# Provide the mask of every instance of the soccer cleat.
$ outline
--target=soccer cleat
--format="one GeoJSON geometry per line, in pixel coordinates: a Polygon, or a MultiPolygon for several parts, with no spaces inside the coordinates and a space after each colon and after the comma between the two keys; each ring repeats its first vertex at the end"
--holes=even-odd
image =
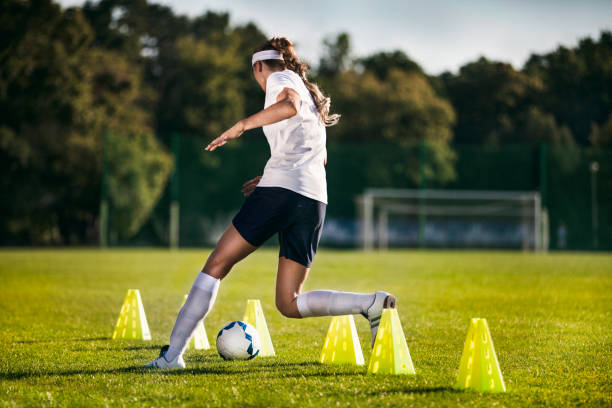
{"type": "Polygon", "coordinates": [[[396,307],[396,297],[388,292],[381,291],[377,291],[375,295],[375,299],[372,305],[368,309],[366,313],[362,313],[363,316],[367,318],[370,324],[371,332],[371,347],[373,347],[378,329],[382,312],[384,308],[390,308],[392,309],[396,307]]]}
{"type": "Polygon", "coordinates": [[[155,368],[164,369],[181,368],[185,368],[185,363],[181,355],[177,356],[173,361],[169,361],[164,357],[169,348],[169,344],[162,347],[158,358],[149,363],[144,366],[147,368],[155,368]]]}

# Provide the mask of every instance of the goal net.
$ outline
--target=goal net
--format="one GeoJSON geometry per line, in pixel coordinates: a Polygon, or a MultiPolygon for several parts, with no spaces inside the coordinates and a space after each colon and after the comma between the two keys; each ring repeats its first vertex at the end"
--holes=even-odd
{"type": "Polygon", "coordinates": [[[357,210],[361,245],[365,249],[396,247],[478,248],[515,248],[539,251],[543,248],[542,208],[539,192],[523,191],[489,191],[390,189],[370,188],[357,198],[357,210]]]}

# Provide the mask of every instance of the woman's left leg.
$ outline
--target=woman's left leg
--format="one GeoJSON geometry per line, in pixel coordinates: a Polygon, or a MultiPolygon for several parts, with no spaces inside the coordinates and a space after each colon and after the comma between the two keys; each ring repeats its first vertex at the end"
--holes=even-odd
{"type": "Polygon", "coordinates": [[[182,355],[193,332],[198,322],[206,316],[214,303],[220,282],[230,271],[234,265],[257,249],[243,238],[231,222],[219,240],[215,248],[208,258],[202,270],[198,275],[189,293],[187,300],[180,311],[171,334],[169,348],[166,355],[168,360],[174,359],[178,355],[182,355]]]}
{"type": "Polygon", "coordinates": [[[205,318],[214,303],[220,282],[230,271],[235,264],[257,249],[242,237],[232,222],[219,240],[214,250],[208,258],[202,270],[198,275],[193,284],[185,303],[179,312],[170,337],[170,344],[163,347],[159,357],[146,366],[156,368],[185,367],[182,357],[189,340],[199,321],[205,318]]]}

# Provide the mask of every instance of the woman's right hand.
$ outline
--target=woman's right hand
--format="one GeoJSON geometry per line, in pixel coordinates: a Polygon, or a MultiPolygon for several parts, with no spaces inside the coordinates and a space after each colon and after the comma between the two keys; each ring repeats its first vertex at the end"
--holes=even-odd
{"type": "Polygon", "coordinates": [[[241,191],[245,197],[251,194],[259,182],[262,176],[258,176],[244,183],[241,191]]]}

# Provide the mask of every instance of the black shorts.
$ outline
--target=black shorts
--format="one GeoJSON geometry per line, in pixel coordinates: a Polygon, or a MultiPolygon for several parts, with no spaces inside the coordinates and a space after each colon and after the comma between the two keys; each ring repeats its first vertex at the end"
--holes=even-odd
{"type": "Polygon", "coordinates": [[[246,198],[241,208],[231,222],[245,240],[254,246],[260,246],[274,234],[278,232],[280,247],[279,255],[295,261],[307,267],[311,266],[320,239],[326,211],[326,204],[282,187],[256,187],[252,193],[246,198]]]}

